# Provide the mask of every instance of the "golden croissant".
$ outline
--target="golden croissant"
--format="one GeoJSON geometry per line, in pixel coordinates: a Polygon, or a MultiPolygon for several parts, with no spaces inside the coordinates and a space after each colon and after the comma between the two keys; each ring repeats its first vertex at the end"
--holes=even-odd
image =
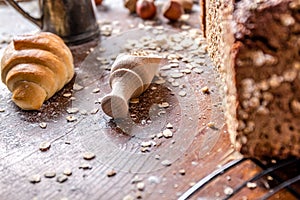
{"type": "Polygon", "coordinates": [[[1,78],[3,83],[7,85],[8,89],[12,92],[12,100],[21,108],[25,110],[36,110],[40,109],[44,101],[45,101],[51,97],[58,91],[63,88],[65,84],[71,80],[74,74],[73,58],[70,49],[65,44],[61,38],[54,34],[47,32],[42,32],[32,35],[19,36],[10,43],[5,50],[1,62],[1,78]]]}

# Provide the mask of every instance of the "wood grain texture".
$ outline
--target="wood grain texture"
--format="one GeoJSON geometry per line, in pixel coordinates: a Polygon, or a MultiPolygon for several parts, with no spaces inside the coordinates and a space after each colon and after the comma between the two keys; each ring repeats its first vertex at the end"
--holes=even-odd
{"type": "MultiPolygon", "coordinates": [[[[192,73],[187,79],[183,79],[188,87],[188,94],[193,94],[192,98],[187,97],[186,101],[176,96],[164,84],[160,85],[153,83],[149,87],[156,86],[157,90],[148,90],[141,95],[139,105],[130,104],[129,111],[139,116],[136,120],[127,124],[126,130],[131,130],[136,136],[123,134],[117,123],[104,115],[98,102],[102,96],[110,91],[108,80],[109,74],[107,70],[102,71],[97,68],[99,64],[91,50],[99,51],[99,44],[107,50],[96,55],[104,57],[111,56],[122,43],[125,35],[120,35],[112,39],[102,36],[101,41],[94,41],[78,46],[71,46],[75,61],[76,76],[68,85],[46,102],[40,111],[33,112],[23,111],[16,107],[10,99],[11,95],[1,82],[0,87],[0,109],[4,111],[0,113],[0,199],[105,199],[123,199],[126,195],[130,195],[136,199],[140,196],[144,199],[176,199],[196,182],[210,173],[229,160],[227,156],[231,151],[231,146],[224,122],[223,113],[220,106],[221,98],[216,87],[214,74],[208,57],[202,74],[192,73]],[[140,152],[140,142],[146,140],[150,133],[155,133],[165,127],[168,122],[172,123],[174,130],[173,138],[160,140],[156,147],[145,153],[140,152]],[[154,105],[166,101],[172,106],[165,109],[166,115],[160,118],[152,118],[151,124],[142,124],[147,118],[154,105]],[[60,183],[55,180],[67,167],[73,171],[66,182],[60,183]],[[40,142],[51,141],[51,148],[43,153],[39,149],[40,142]],[[33,184],[29,182],[28,177],[38,173],[41,177],[40,183],[33,184]],[[88,151],[95,153],[96,157],[89,161],[83,159],[83,153],[88,151]],[[57,173],[55,178],[46,178],[42,175],[48,170],[53,170],[57,173]],[[210,89],[210,94],[203,94],[200,89],[207,85],[210,89]],[[80,112],[73,114],[67,113],[69,108],[78,108],[80,112]],[[137,182],[144,182],[146,187],[142,190],[137,188],[137,182]],[[160,163],[165,159],[170,160],[171,165],[167,167],[160,163]],[[84,87],[80,90],[73,90],[74,83],[84,87]],[[77,120],[70,122],[66,121],[68,116],[74,116],[77,120]],[[113,176],[108,178],[107,173],[113,170],[117,173],[113,176]],[[214,122],[215,129],[207,127],[208,122],[214,122]],[[44,129],[39,126],[41,122],[46,122],[48,126],[44,129]],[[89,164],[91,169],[82,169],[83,164],[89,164]],[[97,93],[92,91],[97,88],[101,90],[97,93]],[[160,153],[160,159],[154,158],[160,153]],[[67,96],[70,93],[74,100],[67,96]]],[[[129,13],[122,6],[121,0],[111,1],[106,0],[103,7],[97,7],[99,20],[120,20],[122,32],[128,29],[132,25],[144,22],[129,13]]],[[[247,163],[229,174],[232,180],[231,184],[238,184],[259,170],[255,164],[247,163]]],[[[192,198],[202,197],[215,199],[215,193],[223,191],[224,176],[222,176],[214,186],[199,192],[192,198]]],[[[190,25],[198,28],[198,7],[196,7],[189,20],[190,25]]],[[[173,30],[177,30],[181,23],[169,24],[163,19],[159,19],[158,23],[173,30]]],[[[145,32],[137,32],[126,37],[137,37],[145,32]]],[[[250,198],[254,191],[245,191],[244,194],[250,198]]],[[[18,18],[15,23],[26,23],[24,19],[18,18]]],[[[0,27],[0,33],[9,31],[0,27]]],[[[18,15],[12,11],[5,14],[18,15]]],[[[0,7],[1,11],[7,7],[0,7]]],[[[28,27],[21,30],[27,31],[28,27]]],[[[17,32],[11,29],[11,33],[17,32]]]]}

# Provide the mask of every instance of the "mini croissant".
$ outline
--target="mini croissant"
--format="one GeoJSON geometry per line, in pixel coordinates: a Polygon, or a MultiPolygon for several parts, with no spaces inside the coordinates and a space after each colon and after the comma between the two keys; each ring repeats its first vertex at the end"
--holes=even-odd
{"type": "Polygon", "coordinates": [[[48,32],[41,32],[33,35],[29,35],[19,36],[12,41],[5,50],[1,62],[1,78],[3,83],[7,85],[8,89],[13,93],[12,100],[21,108],[25,110],[37,110],[42,106],[43,102],[53,96],[58,91],[63,88],[65,84],[71,80],[74,74],[74,69],[72,53],[59,36],[48,32]]]}

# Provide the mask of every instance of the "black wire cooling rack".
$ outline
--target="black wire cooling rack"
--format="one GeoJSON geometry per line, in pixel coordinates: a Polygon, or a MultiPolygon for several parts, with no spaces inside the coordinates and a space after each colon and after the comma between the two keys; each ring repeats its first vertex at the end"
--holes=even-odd
{"type": "Polygon", "coordinates": [[[255,159],[245,158],[234,160],[226,164],[220,168],[214,171],[202,179],[193,186],[182,195],[180,196],[178,200],[185,200],[190,198],[198,191],[222,174],[231,169],[239,165],[248,160],[250,160],[263,169],[262,171],[240,185],[238,187],[234,188],[232,193],[227,195],[223,200],[233,199],[236,194],[244,188],[247,187],[247,183],[257,181],[262,178],[267,176],[271,176],[273,178],[272,185],[267,193],[263,196],[257,198],[260,200],[267,200],[278,192],[283,189],[287,189],[296,199],[300,199],[299,184],[298,189],[294,189],[296,188],[291,186],[300,181],[300,159],[293,159],[287,160],[270,165],[272,166],[267,166],[263,164],[259,161],[255,159]],[[291,175],[284,177],[277,175],[281,171],[289,171],[291,175]]]}

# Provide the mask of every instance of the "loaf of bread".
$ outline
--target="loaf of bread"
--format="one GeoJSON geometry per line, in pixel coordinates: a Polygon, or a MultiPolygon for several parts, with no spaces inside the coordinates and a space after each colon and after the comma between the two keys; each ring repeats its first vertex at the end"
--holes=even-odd
{"type": "Polygon", "coordinates": [[[1,62],[1,78],[3,83],[7,85],[8,89],[12,92],[12,100],[21,108],[25,110],[36,110],[40,109],[44,101],[50,98],[58,91],[63,88],[63,86],[71,80],[74,74],[74,69],[72,53],[60,37],[54,34],[46,32],[41,32],[36,34],[19,36],[14,39],[7,47],[4,52],[1,62]]]}
{"type": "Polygon", "coordinates": [[[208,42],[208,50],[220,73],[220,77],[225,84],[224,90],[225,100],[226,120],[232,143],[246,156],[262,159],[284,159],[290,157],[300,157],[300,36],[300,0],[294,0],[200,0],[202,11],[202,27],[208,42]]]}

